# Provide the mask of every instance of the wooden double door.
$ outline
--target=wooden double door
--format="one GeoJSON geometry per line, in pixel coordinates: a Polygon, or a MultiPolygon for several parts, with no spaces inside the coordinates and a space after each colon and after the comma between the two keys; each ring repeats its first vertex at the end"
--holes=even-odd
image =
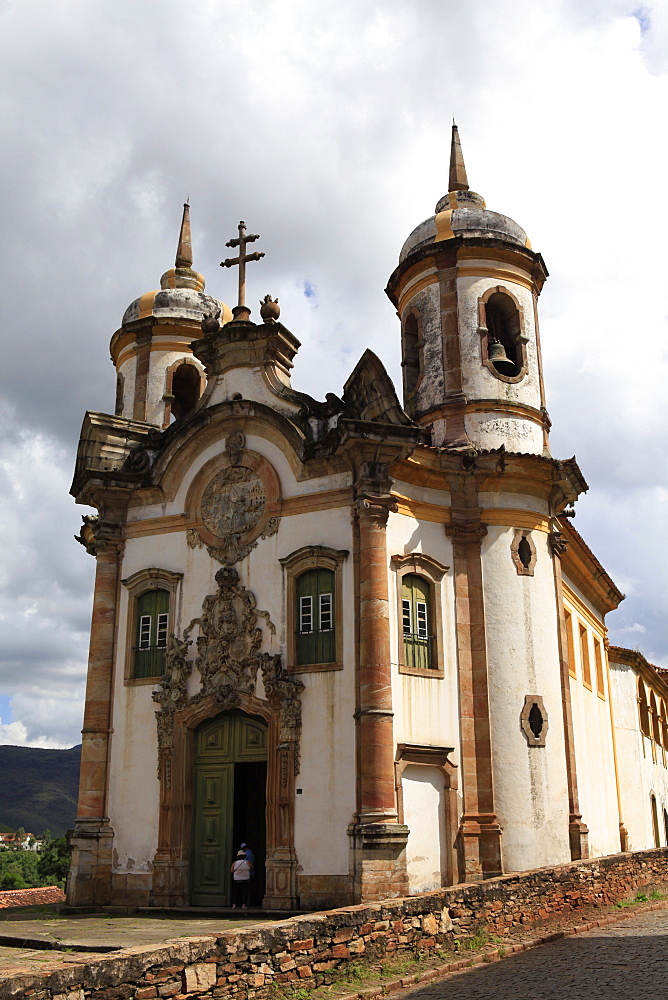
{"type": "Polygon", "coordinates": [[[255,872],[252,882],[251,905],[261,905],[264,889],[264,865],[266,849],[266,818],[267,726],[261,718],[233,709],[201,724],[195,732],[193,826],[191,872],[191,905],[225,906],[230,904],[230,866],[242,842],[248,843],[255,856],[255,872]]]}

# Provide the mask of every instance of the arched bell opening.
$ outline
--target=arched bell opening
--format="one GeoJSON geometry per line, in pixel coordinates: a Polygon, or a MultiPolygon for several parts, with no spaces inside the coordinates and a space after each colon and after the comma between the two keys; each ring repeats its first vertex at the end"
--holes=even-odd
{"type": "Polygon", "coordinates": [[[508,382],[519,382],[527,372],[527,366],[522,309],[514,296],[500,285],[486,293],[479,302],[481,345],[483,363],[494,376],[508,382]]]}
{"type": "Polygon", "coordinates": [[[410,410],[412,398],[415,394],[420,383],[423,371],[423,346],[420,325],[417,315],[411,311],[404,319],[402,331],[402,359],[404,402],[406,409],[410,410]]]}
{"type": "Polygon", "coordinates": [[[167,370],[166,374],[164,399],[165,411],[163,427],[167,427],[170,423],[187,415],[194,409],[202,394],[206,385],[206,379],[192,359],[186,358],[178,361],[167,370]]]}

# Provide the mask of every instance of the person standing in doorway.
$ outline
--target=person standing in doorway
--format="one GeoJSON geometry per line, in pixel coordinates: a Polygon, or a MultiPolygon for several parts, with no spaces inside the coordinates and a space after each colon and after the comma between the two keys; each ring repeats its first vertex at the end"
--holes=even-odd
{"type": "Polygon", "coordinates": [[[252,865],[247,859],[245,851],[240,849],[235,860],[230,867],[230,871],[232,875],[232,907],[236,909],[240,904],[243,909],[248,907],[250,900],[250,893],[252,865]]]}

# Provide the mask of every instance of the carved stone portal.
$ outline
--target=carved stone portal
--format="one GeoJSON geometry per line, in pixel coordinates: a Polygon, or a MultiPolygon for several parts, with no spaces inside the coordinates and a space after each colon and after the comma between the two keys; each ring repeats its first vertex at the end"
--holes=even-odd
{"type": "Polygon", "coordinates": [[[263,630],[259,623],[264,618],[265,627],[273,636],[275,629],[266,611],[258,610],[254,595],[240,583],[236,569],[226,565],[216,573],[217,592],[204,598],[201,615],[190,623],[181,637],[172,636],[167,652],[165,674],[152,698],[160,706],[156,713],[159,756],[158,773],[161,789],[159,844],[156,854],[153,905],[186,905],[189,901],[189,865],[192,818],[192,759],[195,728],[203,721],[233,707],[265,718],[268,728],[266,906],[289,909],[296,906],[296,854],[294,848],[294,776],[299,772],[302,682],[288,673],[278,655],[262,652],[263,630]],[[194,695],[187,694],[194,666],[201,677],[201,687],[194,695]],[[261,671],[265,698],[256,697],[257,673],[261,671]],[[195,659],[187,658],[197,628],[195,659]]]}

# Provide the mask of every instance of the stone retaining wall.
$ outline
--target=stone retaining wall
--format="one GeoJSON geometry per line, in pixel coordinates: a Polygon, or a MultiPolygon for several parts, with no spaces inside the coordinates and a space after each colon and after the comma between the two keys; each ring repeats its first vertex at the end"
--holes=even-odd
{"type": "Polygon", "coordinates": [[[631,896],[641,887],[668,882],[668,847],[537,870],[440,890],[418,896],[357,905],[263,925],[149,947],[137,947],[92,961],[88,958],[21,975],[15,974],[0,981],[0,1000],[179,1000],[200,996],[248,1000],[269,996],[271,986],[311,988],[326,982],[333,969],[355,958],[375,959],[387,953],[418,948],[428,950],[471,932],[480,923],[496,934],[506,934],[514,925],[542,921],[591,904],[603,906],[631,896]]]}

